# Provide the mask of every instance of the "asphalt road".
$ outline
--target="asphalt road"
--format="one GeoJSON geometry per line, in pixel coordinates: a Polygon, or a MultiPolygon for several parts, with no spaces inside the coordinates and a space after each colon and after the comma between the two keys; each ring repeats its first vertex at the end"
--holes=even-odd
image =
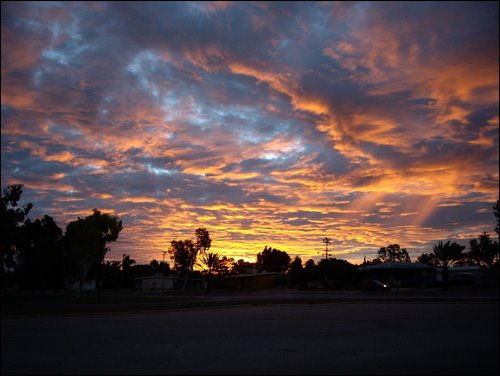
{"type": "Polygon", "coordinates": [[[386,374],[499,374],[499,302],[415,303],[358,303],[247,306],[188,310],[175,310],[151,313],[131,313],[53,317],[10,318],[2,319],[1,346],[1,375],[14,374],[386,374]]]}

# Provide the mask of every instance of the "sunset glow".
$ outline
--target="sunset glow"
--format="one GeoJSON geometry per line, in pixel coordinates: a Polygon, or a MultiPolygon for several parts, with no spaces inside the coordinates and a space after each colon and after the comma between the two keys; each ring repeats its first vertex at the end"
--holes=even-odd
{"type": "Polygon", "coordinates": [[[92,214],[92,208],[115,213],[123,220],[123,230],[106,258],[119,260],[124,252],[141,264],[160,259],[172,240],[192,238],[197,227],[207,227],[212,239],[212,251],[250,261],[268,245],[305,260],[322,258],[325,236],[331,237],[330,255],[356,263],[376,256],[378,248],[396,242],[407,249],[413,261],[440,239],[463,243],[485,231],[494,232],[492,208],[499,195],[499,2],[201,2],[2,2],[1,165],[2,190],[9,184],[24,183],[22,203],[34,203],[30,218],[52,215],[63,230],[74,219],[92,214]]]}

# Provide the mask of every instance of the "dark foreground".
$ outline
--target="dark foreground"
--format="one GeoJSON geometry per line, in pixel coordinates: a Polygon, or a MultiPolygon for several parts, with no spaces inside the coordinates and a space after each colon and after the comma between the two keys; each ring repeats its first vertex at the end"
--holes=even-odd
{"type": "Polygon", "coordinates": [[[171,310],[162,312],[14,318],[2,318],[1,374],[499,374],[499,302],[371,302],[350,303],[248,305],[242,306],[171,310]]]}

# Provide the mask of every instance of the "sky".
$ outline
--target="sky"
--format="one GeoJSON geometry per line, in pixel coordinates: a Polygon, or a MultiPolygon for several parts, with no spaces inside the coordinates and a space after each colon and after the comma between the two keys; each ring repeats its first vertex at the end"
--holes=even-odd
{"type": "Polygon", "coordinates": [[[465,244],[485,230],[492,234],[496,222],[491,210],[499,196],[499,2],[42,2],[1,2],[1,189],[10,184],[24,184],[22,203],[33,202],[32,219],[49,214],[63,230],[69,222],[91,214],[93,208],[118,215],[124,227],[106,259],[120,259],[125,252],[139,263],[161,258],[172,240],[194,238],[197,227],[206,227],[212,239],[211,251],[252,262],[266,245],[306,260],[324,258],[324,237],[330,238],[329,255],[355,263],[376,257],[378,248],[396,243],[407,249],[413,261],[439,240],[450,240],[465,244]]]}

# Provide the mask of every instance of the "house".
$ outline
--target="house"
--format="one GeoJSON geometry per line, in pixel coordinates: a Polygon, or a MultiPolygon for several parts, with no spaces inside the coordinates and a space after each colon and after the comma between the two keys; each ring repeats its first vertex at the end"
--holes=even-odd
{"type": "MultiPolygon", "coordinates": [[[[452,285],[488,285],[488,274],[491,274],[491,270],[495,270],[487,267],[482,267],[478,265],[466,265],[464,266],[454,266],[448,268],[448,282],[452,285]]],[[[443,278],[443,268],[440,266],[436,268],[436,281],[442,282],[443,278]]]]}
{"type": "Polygon", "coordinates": [[[432,283],[436,280],[436,268],[423,263],[399,262],[387,262],[357,267],[362,273],[364,280],[372,279],[376,279],[394,286],[408,287],[425,286],[432,283]]]}
{"type": "Polygon", "coordinates": [[[275,272],[263,272],[261,273],[241,274],[227,277],[225,283],[227,288],[234,289],[266,289],[289,285],[289,276],[283,273],[275,272]]]}
{"type": "MultiPolygon", "coordinates": [[[[65,281],[64,284],[64,288],[71,290],[80,290],[80,281],[78,280],[73,280],[69,281],[65,281]]],[[[90,281],[86,281],[82,284],[81,289],[84,290],[96,290],[96,283],[95,279],[90,281]]]]}
{"type": "Polygon", "coordinates": [[[206,289],[206,280],[200,276],[178,276],[174,278],[174,289],[200,290],[206,289]],[[185,280],[187,277],[187,281],[185,280]]]}
{"type": "Polygon", "coordinates": [[[151,276],[139,277],[134,279],[134,287],[139,289],[148,290],[153,290],[157,289],[161,290],[166,289],[173,289],[174,287],[175,278],[170,276],[164,276],[159,273],[151,276]]]}
{"type": "MultiPolygon", "coordinates": [[[[474,266],[454,266],[448,268],[448,279],[451,281],[456,279],[460,279],[464,278],[469,279],[472,283],[475,279],[476,282],[480,280],[481,276],[481,270],[480,266],[474,266]]],[[[439,265],[436,269],[436,281],[443,281],[443,267],[439,265]]]]}

